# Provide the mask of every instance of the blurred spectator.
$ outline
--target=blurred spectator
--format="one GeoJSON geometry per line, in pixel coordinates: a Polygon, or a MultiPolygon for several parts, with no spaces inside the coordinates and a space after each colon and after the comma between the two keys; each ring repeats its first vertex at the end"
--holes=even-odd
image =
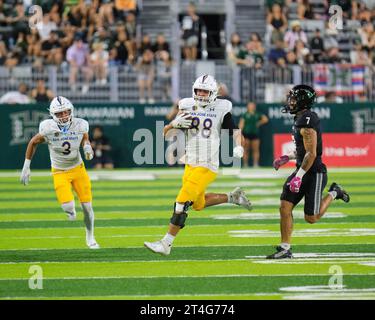
{"type": "Polygon", "coordinates": [[[309,0],[298,0],[297,13],[298,19],[300,20],[309,19],[313,19],[315,18],[311,4],[310,5],[309,0]]]}
{"type": "Polygon", "coordinates": [[[293,50],[295,48],[295,44],[297,40],[299,40],[303,41],[303,43],[307,44],[307,37],[305,33],[301,28],[300,22],[297,20],[291,22],[290,27],[291,25],[291,29],[286,32],[284,38],[284,40],[289,50],[293,50]]]}
{"type": "Polygon", "coordinates": [[[122,65],[123,65],[127,64],[129,57],[128,47],[127,43],[128,41],[125,30],[123,29],[118,32],[116,41],[115,41],[113,50],[115,51],[114,56],[115,61],[122,65]]]}
{"type": "Polygon", "coordinates": [[[7,93],[6,93],[1,97],[0,98],[0,103],[7,104],[26,104],[31,103],[31,99],[27,96],[28,89],[27,85],[24,83],[20,83],[18,87],[18,91],[11,91],[7,93]]]}
{"type": "Polygon", "coordinates": [[[296,40],[295,48],[294,53],[295,51],[297,61],[300,66],[301,64],[301,66],[305,64],[307,55],[311,52],[309,50],[305,45],[303,41],[299,40],[297,42],[296,40]]]}
{"type": "Polygon", "coordinates": [[[131,13],[135,14],[136,12],[136,0],[115,0],[115,6],[117,19],[121,20],[125,18],[129,13],[131,13]]]}
{"type": "Polygon", "coordinates": [[[136,70],[138,71],[138,76],[139,98],[139,103],[146,103],[145,96],[145,88],[147,91],[148,99],[148,103],[154,103],[153,94],[153,82],[155,74],[155,68],[153,58],[154,60],[153,54],[151,50],[147,49],[143,53],[141,57],[140,57],[136,66],[136,70]]]}
{"type": "Polygon", "coordinates": [[[344,101],[341,97],[337,96],[335,91],[327,91],[324,96],[321,96],[317,98],[317,103],[343,103],[344,101]]]}
{"type": "Polygon", "coordinates": [[[63,55],[62,46],[61,46],[57,31],[51,31],[49,38],[46,41],[42,42],[41,49],[41,54],[47,64],[59,65],[62,63],[63,59],[63,55]]]}
{"type": "Polygon", "coordinates": [[[37,30],[36,29],[32,29],[29,35],[28,33],[26,37],[27,47],[27,53],[28,57],[34,60],[38,59],[38,57],[41,57],[41,43],[39,34],[37,30]]]}
{"type": "Polygon", "coordinates": [[[51,102],[54,97],[55,96],[53,92],[45,86],[45,82],[43,79],[39,79],[38,81],[37,79],[37,85],[31,92],[31,98],[35,100],[37,102],[43,103],[46,102],[51,102]]]}
{"type": "Polygon", "coordinates": [[[321,60],[322,55],[324,52],[324,43],[320,33],[320,29],[316,29],[314,33],[314,36],[311,38],[310,43],[311,53],[313,54],[315,62],[320,62],[321,60]]]}
{"type": "Polygon", "coordinates": [[[239,64],[238,58],[238,55],[242,48],[242,44],[241,39],[238,33],[233,33],[231,36],[230,41],[227,45],[226,47],[227,59],[228,61],[232,66],[235,65],[239,64]]]}
{"type": "Polygon", "coordinates": [[[99,16],[98,23],[98,27],[112,26],[114,23],[114,18],[113,11],[114,7],[112,1],[110,0],[101,0],[101,4],[99,9],[98,12],[99,16]]]}
{"type": "Polygon", "coordinates": [[[370,66],[371,64],[371,60],[367,51],[362,48],[361,42],[355,42],[354,46],[354,50],[351,50],[350,53],[350,61],[352,64],[370,66]]]}
{"type": "Polygon", "coordinates": [[[222,82],[218,84],[218,98],[221,99],[225,99],[231,101],[229,102],[233,102],[233,100],[229,94],[229,92],[228,88],[225,83],[222,83],[222,82]]]}
{"type": "Polygon", "coordinates": [[[50,20],[50,15],[47,13],[43,15],[43,20],[37,24],[36,23],[36,27],[39,33],[41,40],[44,41],[49,39],[51,31],[56,30],[57,30],[57,26],[56,23],[50,20]]]}
{"type": "Polygon", "coordinates": [[[164,51],[158,51],[158,56],[156,56],[156,72],[158,80],[160,84],[162,99],[163,102],[168,101],[170,101],[171,94],[170,93],[171,89],[172,69],[171,71],[172,64],[172,60],[168,51],[162,50],[164,51]]]}
{"type": "Polygon", "coordinates": [[[110,156],[111,147],[109,139],[103,134],[103,130],[101,126],[96,126],[93,130],[93,135],[91,140],[91,144],[94,151],[94,157],[92,161],[92,164],[95,169],[99,169],[103,168],[108,169],[113,169],[113,162],[110,156]]]}
{"type": "Polygon", "coordinates": [[[80,70],[83,74],[85,83],[82,87],[82,93],[85,94],[89,91],[89,83],[92,77],[92,72],[90,68],[89,62],[90,60],[89,49],[87,44],[83,42],[81,36],[77,35],[72,46],[67,50],[66,58],[70,65],[69,83],[73,92],[76,90],[76,82],[78,73],[80,70]]]}
{"type": "Polygon", "coordinates": [[[269,44],[274,44],[279,40],[283,40],[285,31],[287,30],[288,24],[287,19],[285,15],[282,11],[282,9],[279,3],[273,3],[271,11],[268,12],[266,20],[267,24],[267,32],[266,37],[268,45],[269,44]]]}
{"type": "Polygon", "coordinates": [[[157,35],[156,41],[154,45],[152,45],[152,50],[157,58],[160,53],[160,52],[165,51],[169,53],[170,53],[169,45],[166,40],[164,34],[161,33],[157,35]]]}
{"type": "Polygon", "coordinates": [[[279,41],[276,42],[276,46],[270,50],[268,57],[269,61],[274,62],[272,63],[278,64],[279,59],[285,59],[286,55],[286,52],[284,48],[284,42],[279,40],[279,41]]]}
{"type": "Polygon", "coordinates": [[[261,113],[256,110],[256,104],[253,102],[249,102],[247,105],[247,111],[242,115],[240,119],[239,126],[245,139],[244,148],[243,163],[244,167],[248,167],[250,150],[252,151],[253,165],[255,168],[259,166],[260,150],[260,141],[259,130],[260,126],[264,125],[269,121],[267,116],[261,113]]]}
{"type": "Polygon", "coordinates": [[[148,34],[144,34],[142,37],[141,41],[138,46],[138,54],[139,56],[142,55],[145,50],[151,50],[152,52],[153,47],[150,36],[148,34]]]}
{"type": "Polygon", "coordinates": [[[4,41],[0,40],[0,66],[4,65],[7,58],[7,49],[4,41]]]}
{"type": "Polygon", "coordinates": [[[199,35],[200,19],[196,12],[196,8],[194,3],[191,1],[187,7],[187,14],[182,17],[182,42],[184,57],[187,61],[196,60],[197,58],[197,48],[199,39],[199,35]]]}
{"type": "Polygon", "coordinates": [[[264,60],[263,56],[264,52],[264,50],[260,37],[257,33],[252,33],[249,40],[244,47],[241,48],[237,56],[237,64],[242,64],[246,66],[251,67],[260,68],[263,64],[264,60]]]}
{"type": "Polygon", "coordinates": [[[129,60],[131,61],[135,61],[136,57],[136,27],[137,29],[136,23],[136,19],[135,14],[131,13],[129,13],[126,17],[125,30],[127,34],[127,36],[128,42],[127,47],[129,55],[129,60]]]}
{"type": "Polygon", "coordinates": [[[286,2],[290,3],[289,2],[288,0],[266,0],[265,3],[266,1],[266,6],[269,14],[269,12],[271,12],[274,5],[277,4],[281,7],[280,8],[284,9],[284,8],[286,4],[286,2]]]}
{"type": "Polygon", "coordinates": [[[109,56],[108,51],[104,50],[104,46],[102,42],[97,42],[93,44],[93,51],[90,56],[91,67],[92,67],[95,77],[97,85],[98,84],[103,85],[107,84],[108,64],[109,56]]]}
{"type": "Polygon", "coordinates": [[[366,22],[358,31],[359,34],[362,42],[363,47],[369,51],[369,52],[375,49],[375,37],[374,24],[370,22],[366,22]]]}
{"type": "Polygon", "coordinates": [[[286,58],[286,63],[289,65],[294,65],[298,64],[297,58],[295,52],[293,51],[288,51],[286,54],[285,60],[286,58]]]}
{"type": "Polygon", "coordinates": [[[339,63],[344,62],[340,53],[340,51],[338,47],[332,47],[328,49],[324,58],[324,63],[332,64],[335,63],[339,63]]]}

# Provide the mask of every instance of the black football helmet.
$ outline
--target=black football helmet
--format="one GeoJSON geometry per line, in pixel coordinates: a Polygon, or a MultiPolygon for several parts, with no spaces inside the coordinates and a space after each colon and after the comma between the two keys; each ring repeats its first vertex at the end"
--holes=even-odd
{"type": "Polygon", "coordinates": [[[280,110],[284,113],[296,114],[297,112],[305,109],[309,109],[313,106],[316,101],[316,94],[315,90],[311,87],[307,85],[300,84],[295,86],[291,89],[287,95],[287,104],[283,106],[284,107],[280,110]]]}

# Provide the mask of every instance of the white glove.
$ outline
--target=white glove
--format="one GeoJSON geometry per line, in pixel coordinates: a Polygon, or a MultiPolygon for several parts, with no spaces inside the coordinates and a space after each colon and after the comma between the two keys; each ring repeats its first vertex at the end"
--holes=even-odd
{"type": "Polygon", "coordinates": [[[92,148],[90,144],[86,143],[83,147],[85,158],[87,160],[92,160],[94,156],[94,153],[92,148]]]}
{"type": "Polygon", "coordinates": [[[27,159],[25,159],[24,165],[22,171],[20,179],[21,183],[26,186],[29,183],[30,179],[30,166],[31,160],[27,159]]]}
{"type": "Polygon", "coordinates": [[[243,157],[244,149],[242,146],[236,146],[233,150],[233,156],[237,158],[241,158],[243,157]]]}
{"type": "Polygon", "coordinates": [[[184,129],[190,128],[192,123],[191,115],[186,113],[183,113],[179,115],[171,122],[171,124],[173,128],[184,129]],[[187,118],[191,117],[190,118],[190,119],[187,118]]]}

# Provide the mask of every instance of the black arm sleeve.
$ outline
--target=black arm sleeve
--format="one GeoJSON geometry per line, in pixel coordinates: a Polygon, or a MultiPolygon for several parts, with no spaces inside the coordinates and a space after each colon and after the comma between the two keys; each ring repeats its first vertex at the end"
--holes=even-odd
{"type": "Polygon", "coordinates": [[[231,137],[233,135],[233,131],[234,129],[238,129],[237,125],[234,122],[234,121],[230,112],[226,113],[223,119],[222,126],[221,128],[224,129],[229,129],[229,133],[231,137]]]}

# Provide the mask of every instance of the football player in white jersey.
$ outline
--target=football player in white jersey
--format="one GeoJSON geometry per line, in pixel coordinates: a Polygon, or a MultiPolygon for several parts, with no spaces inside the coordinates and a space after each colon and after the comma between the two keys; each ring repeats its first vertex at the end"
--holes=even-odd
{"type": "Polygon", "coordinates": [[[186,98],[179,101],[179,112],[174,120],[164,127],[164,136],[173,128],[184,130],[186,139],[185,154],[185,168],[182,186],[174,204],[174,211],[170,221],[168,231],[162,240],[154,242],[144,242],[145,247],[156,253],[166,255],[170,254],[172,244],[180,229],[184,227],[190,205],[195,210],[201,210],[206,207],[226,203],[231,203],[242,206],[251,211],[251,204],[244,192],[238,186],[231,193],[205,193],[207,186],[215,180],[219,167],[219,153],[221,129],[227,129],[234,138],[235,142],[233,153],[234,157],[240,158],[243,156],[242,137],[241,133],[234,124],[231,113],[232,103],[224,99],[217,99],[218,86],[216,81],[211,75],[203,75],[196,80],[192,89],[192,98],[186,98]]]}
{"type": "Polygon", "coordinates": [[[89,125],[86,120],[74,117],[74,108],[71,102],[67,98],[60,96],[56,96],[52,101],[49,109],[52,119],[48,119],[41,122],[39,128],[39,132],[32,138],[28,144],[21,176],[21,182],[25,185],[29,184],[30,176],[30,164],[38,144],[46,142],[48,145],[55,191],[62,208],[66,213],[69,220],[76,220],[76,215],[74,197],[71,188],[73,187],[80,201],[84,214],[84,221],[86,228],[86,244],[91,249],[98,249],[99,247],[94,236],[94,212],[92,206],[92,202],[91,183],[80,154],[80,148],[82,145],[86,160],[91,160],[94,154],[88,137],[89,125]]]}

